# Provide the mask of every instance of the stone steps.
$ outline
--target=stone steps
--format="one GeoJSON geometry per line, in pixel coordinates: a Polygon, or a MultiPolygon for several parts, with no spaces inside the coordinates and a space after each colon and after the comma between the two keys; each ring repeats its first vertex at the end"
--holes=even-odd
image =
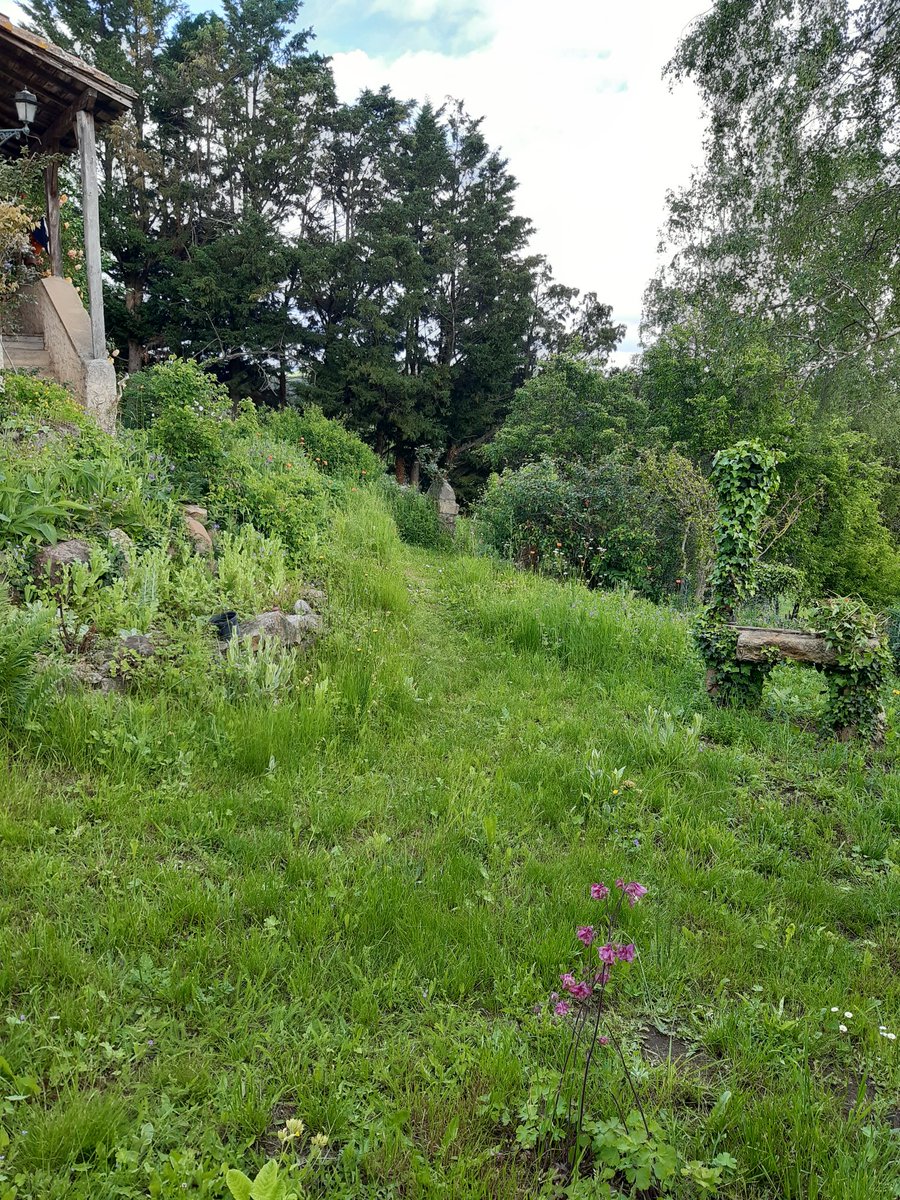
{"type": "Polygon", "coordinates": [[[0,352],[2,352],[2,366],[7,369],[30,370],[42,375],[49,375],[51,365],[49,353],[45,349],[43,336],[16,336],[0,338],[0,352]]]}

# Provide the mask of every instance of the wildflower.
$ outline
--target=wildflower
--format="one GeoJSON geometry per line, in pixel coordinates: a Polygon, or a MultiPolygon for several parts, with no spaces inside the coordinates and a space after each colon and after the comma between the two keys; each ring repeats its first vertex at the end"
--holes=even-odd
{"type": "Polygon", "coordinates": [[[311,1145],[319,1150],[324,1149],[328,1144],[328,1136],[324,1133],[320,1132],[313,1136],[311,1140],[311,1145]]]}
{"type": "Polygon", "coordinates": [[[609,1043],[609,1037],[605,1035],[601,1035],[598,1040],[599,1044],[606,1047],[609,1043]]]}
{"type": "Polygon", "coordinates": [[[538,1003],[533,1006],[532,1011],[533,1015],[540,1016],[542,1012],[542,1006],[538,1003]]]}
{"type": "Polygon", "coordinates": [[[615,950],[617,959],[622,962],[633,962],[636,951],[634,944],[627,944],[623,945],[616,945],[615,950]]]}
{"type": "Polygon", "coordinates": [[[560,980],[565,990],[570,990],[575,983],[576,982],[574,976],[570,971],[560,975],[560,980]]]}
{"type": "Polygon", "coordinates": [[[595,932],[593,926],[582,926],[577,929],[576,934],[577,938],[587,947],[591,945],[595,937],[595,932]]]}
{"type": "Polygon", "coordinates": [[[832,1006],[830,1011],[833,1013],[837,1013],[840,1009],[836,1006],[832,1006]]]}
{"type": "Polygon", "coordinates": [[[633,907],[643,896],[647,894],[647,889],[636,882],[630,882],[624,886],[624,893],[628,900],[630,907],[633,907]]]}
{"type": "Polygon", "coordinates": [[[555,991],[551,993],[549,998],[551,1003],[556,1003],[559,999],[559,994],[555,991]]]}
{"type": "Polygon", "coordinates": [[[593,899],[598,900],[605,900],[609,895],[609,889],[604,883],[595,883],[590,886],[590,894],[593,899]]]}
{"type": "Polygon", "coordinates": [[[846,1019],[852,1019],[853,1015],[853,1013],[848,1011],[844,1013],[845,1020],[846,1019]]]}
{"type": "Polygon", "coordinates": [[[839,1027],[839,1031],[842,1033],[847,1033],[848,1029],[846,1025],[840,1023],[839,1027]]]}
{"type": "Polygon", "coordinates": [[[619,789],[615,787],[612,791],[613,796],[614,795],[618,795],[619,793],[619,789]]]}
{"type": "Polygon", "coordinates": [[[592,992],[592,989],[589,983],[583,981],[576,984],[572,987],[568,989],[573,998],[577,1000],[583,1000],[589,998],[592,992]]]}
{"type": "Polygon", "coordinates": [[[616,952],[615,948],[611,943],[607,943],[599,948],[598,953],[601,962],[607,965],[613,964],[616,960],[616,952]]]}
{"type": "Polygon", "coordinates": [[[566,1016],[571,1012],[569,1002],[563,1000],[557,1003],[554,1008],[555,1015],[560,1016],[566,1016]]]}
{"type": "Polygon", "coordinates": [[[284,1128],[279,1133],[280,1139],[284,1142],[299,1139],[305,1131],[305,1124],[300,1118],[291,1118],[286,1121],[284,1128]]]}
{"type": "Polygon", "coordinates": [[[609,966],[604,966],[599,972],[595,973],[594,980],[596,985],[603,986],[608,982],[610,975],[610,970],[609,966]]]}

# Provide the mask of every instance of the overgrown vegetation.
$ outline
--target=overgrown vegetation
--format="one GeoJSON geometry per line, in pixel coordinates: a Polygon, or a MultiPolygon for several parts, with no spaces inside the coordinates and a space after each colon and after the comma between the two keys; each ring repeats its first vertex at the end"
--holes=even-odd
{"type": "Polygon", "coordinates": [[[5,469],[19,479],[53,456],[57,502],[82,497],[55,532],[89,542],[89,561],[71,563],[52,587],[32,571],[42,536],[6,545],[5,570],[17,603],[0,607],[0,708],[6,752],[0,827],[0,985],[6,1008],[0,1067],[0,1188],[16,1200],[158,1196],[328,1195],[589,1196],[755,1197],[819,1194],[877,1200],[896,1189],[897,977],[890,967],[897,882],[896,699],[890,702],[884,749],[820,742],[809,726],[820,700],[783,667],[758,712],[709,706],[685,620],[629,593],[589,590],[437,546],[405,546],[391,513],[425,503],[414,491],[362,480],[364,453],[313,412],[310,424],[346,452],[346,477],[322,473],[284,422],[207,412],[236,485],[289,473],[318,481],[322,506],[303,510],[293,542],[265,532],[208,488],[209,520],[217,519],[213,565],[184,536],[172,473],[149,428],[116,439],[94,432],[55,388],[7,375],[5,469]],[[311,649],[217,645],[209,616],[292,604],[325,588],[327,631],[311,649]],[[563,1081],[566,1045],[595,1010],[568,985],[572,955],[598,949],[626,964],[607,1000],[581,1099],[563,1081]],[[588,886],[619,878],[643,903],[586,947],[588,886]],[[118,645],[111,692],[93,689],[81,670],[103,645],[118,645]],[[140,659],[120,639],[150,633],[156,652],[140,659]],[[572,1009],[546,994],[562,973],[572,1009]],[[113,522],[132,531],[133,548],[107,537],[113,522]]]}

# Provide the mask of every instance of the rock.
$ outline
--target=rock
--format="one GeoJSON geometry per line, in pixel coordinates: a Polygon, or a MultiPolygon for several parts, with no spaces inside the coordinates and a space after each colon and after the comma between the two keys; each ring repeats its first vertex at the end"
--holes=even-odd
{"type": "Polygon", "coordinates": [[[34,567],[34,577],[37,583],[48,583],[56,586],[62,581],[64,568],[74,563],[89,564],[91,551],[88,543],[80,539],[65,540],[52,546],[45,546],[36,556],[34,567]]]}
{"type": "Polygon", "coordinates": [[[321,631],[322,625],[321,619],[314,612],[304,613],[286,614],[277,609],[259,614],[245,621],[240,621],[235,635],[242,640],[248,640],[255,651],[263,641],[279,643],[286,647],[304,647],[310,645],[321,631]]]}
{"type": "Polygon", "coordinates": [[[122,557],[122,573],[126,575],[134,560],[135,552],[135,544],[131,537],[123,530],[118,527],[107,531],[107,537],[114,552],[122,557]]]}
{"type": "Polygon", "coordinates": [[[301,598],[296,601],[294,608],[294,614],[306,616],[314,615],[314,611],[310,604],[305,599],[301,598]]]}
{"type": "MultiPolygon", "coordinates": [[[[311,584],[302,586],[299,595],[298,604],[302,601],[315,612],[319,612],[323,611],[327,603],[327,594],[323,589],[311,584]]],[[[295,604],[295,613],[300,611],[295,604]]]]}
{"type": "Polygon", "coordinates": [[[155,645],[149,636],[137,633],[121,637],[116,650],[116,655],[120,657],[124,655],[134,659],[147,659],[153,656],[155,652],[155,645]]]}
{"type": "Polygon", "coordinates": [[[194,546],[195,552],[206,557],[213,557],[213,544],[211,536],[203,523],[207,518],[207,510],[201,506],[193,505],[182,505],[184,525],[187,533],[194,546]]]}
{"type": "Polygon", "coordinates": [[[455,531],[457,517],[459,512],[459,507],[453,490],[445,476],[436,474],[428,490],[427,495],[437,510],[439,520],[444,529],[452,535],[455,531]]]}

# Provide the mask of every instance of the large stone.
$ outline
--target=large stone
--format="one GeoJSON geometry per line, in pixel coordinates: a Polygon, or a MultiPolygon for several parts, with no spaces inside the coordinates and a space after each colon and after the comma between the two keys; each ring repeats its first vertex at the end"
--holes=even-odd
{"type": "Polygon", "coordinates": [[[134,560],[135,552],[135,544],[131,537],[123,530],[118,527],[107,531],[107,537],[115,554],[121,556],[123,574],[127,574],[134,560]]]}
{"type": "Polygon", "coordinates": [[[91,551],[88,543],[80,539],[70,539],[43,548],[36,556],[34,567],[34,576],[37,583],[42,584],[58,585],[62,580],[65,567],[76,563],[89,564],[91,551]]]}
{"type": "Polygon", "coordinates": [[[427,495],[436,508],[439,520],[444,529],[452,535],[455,531],[457,517],[459,512],[459,505],[456,500],[455,493],[444,475],[436,474],[428,490],[427,495]]]}
{"type": "Polygon", "coordinates": [[[206,557],[212,557],[214,552],[212,539],[204,523],[207,518],[207,509],[197,505],[183,505],[182,510],[185,529],[197,553],[206,557]]]}
{"type": "Polygon", "coordinates": [[[323,589],[312,584],[307,584],[300,589],[298,601],[295,607],[295,612],[308,611],[297,606],[302,603],[308,606],[308,608],[315,612],[322,612],[327,604],[327,594],[323,589]]]}
{"type": "Polygon", "coordinates": [[[321,631],[322,625],[321,619],[313,612],[305,613],[286,614],[277,609],[259,614],[245,621],[240,621],[236,632],[239,639],[249,641],[253,649],[258,649],[263,642],[277,643],[285,647],[304,647],[310,645],[321,631]]]}

